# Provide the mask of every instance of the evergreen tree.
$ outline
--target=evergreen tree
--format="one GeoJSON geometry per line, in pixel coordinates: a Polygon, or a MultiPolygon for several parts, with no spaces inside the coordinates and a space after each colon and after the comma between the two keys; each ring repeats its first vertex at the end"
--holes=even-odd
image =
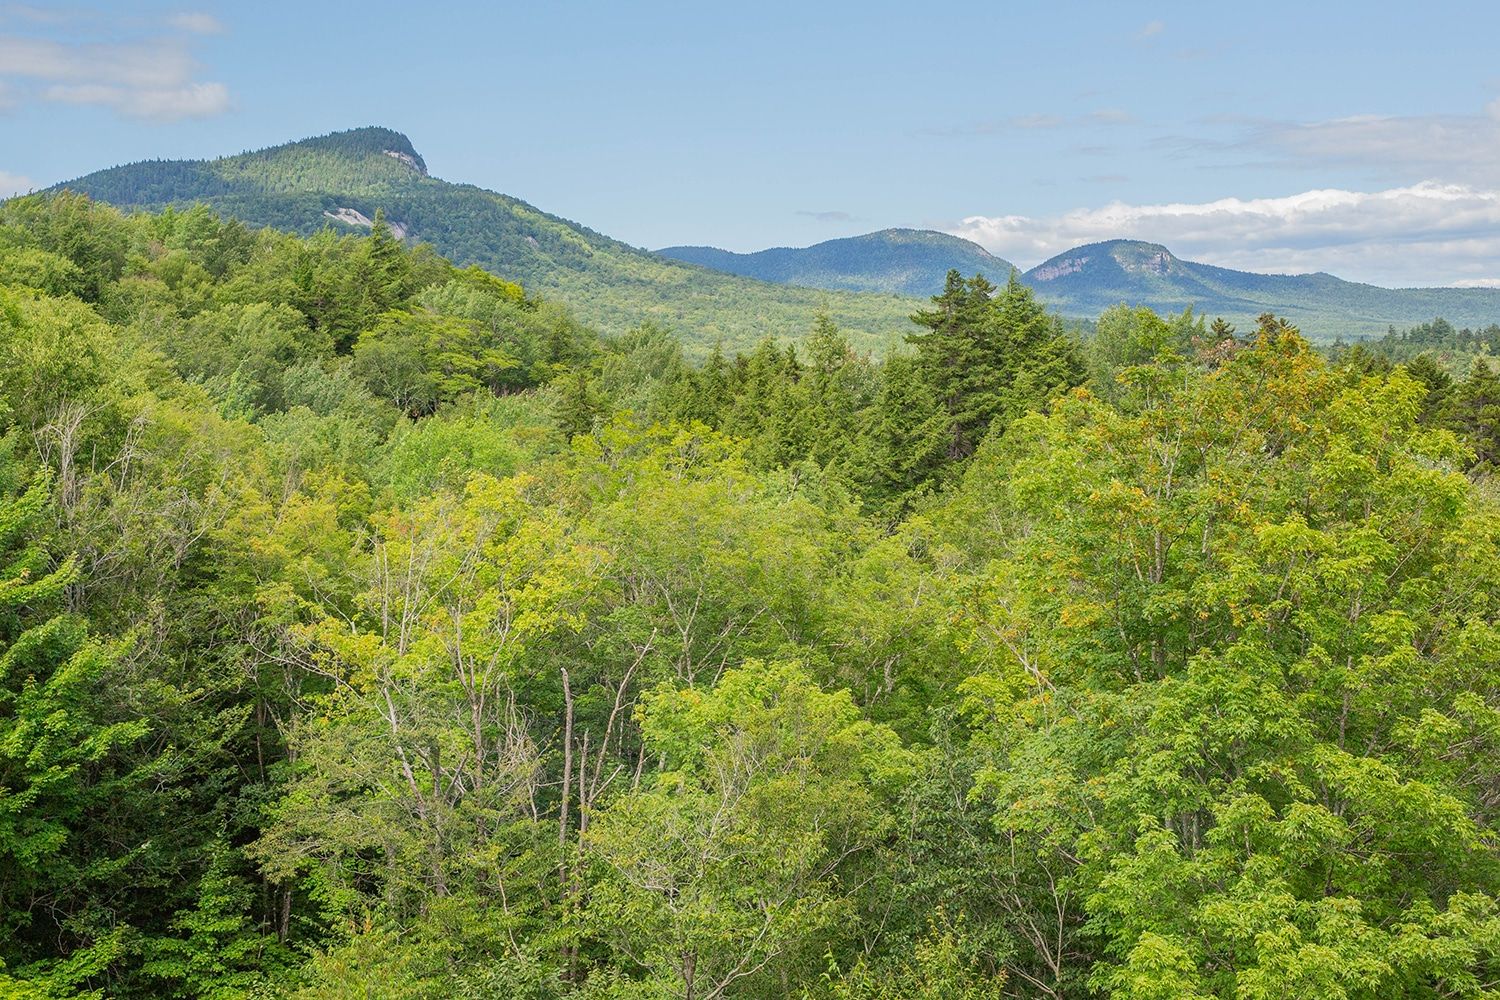
{"type": "Polygon", "coordinates": [[[965,279],[951,270],[944,291],[933,298],[933,309],[914,314],[913,321],[931,331],[907,337],[917,350],[919,372],[946,423],[944,454],[949,463],[970,458],[987,434],[1003,431],[1006,425],[1029,410],[1042,408],[1055,392],[1081,382],[1084,371],[1078,348],[1015,273],[1000,291],[981,276],[965,279]]]}
{"type": "Polygon", "coordinates": [[[944,463],[951,433],[946,412],[938,405],[925,380],[920,377],[920,362],[908,354],[889,357],[882,366],[877,396],[867,414],[856,457],[856,478],[870,504],[893,521],[908,509],[915,494],[936,478],[944,463]]]}
{"type": "Polygon", "coordinates": [[[1465,437],[1475,450],[1474,467],[1483,471],[1490,471],[1500,467],[1500,378],[1484,359],[1475,359],[1466,378],[1455,386],[1443,412],[1443,423],[1465,437]]]}
{"type": "Polygon", "coordinates": [[[1423,353],[1405,364],[1406,373],[1423,385],[1425,392],[1419,418],[1423,423],[1431,423],[1445,410],[1453,391],[1453,379],[1431,355],[1423,353]]]}
{"type": "Polygon", "coordinates": [[[708,359],[697,371],[694,380],[694,402],[692,410],[686,415],[691,419],[697,419],[709,426],[717,429],[722,427],[730,409],[736,389],[735,370],[726,359],[721,341],[716,341],[708,359]]]}
{"type": "Polygon", "coordinates": [[[560,388],[554,413],[559,428],[569,437],[590,432],[594,428],[600,409],[588,371],[581,366],[560,381],[560,388]]]}
{"type": "Polygon", "coordinates": [[[826,312],[820,312],[805,343],[807,359],[804,377],[808,445],[807,456],[822,467],[840,467],[848,462],[856,442],[861,414],[868,404],[869,374],[867,367],[854,353],[847,338],[826,312]]]}
{"type": "Polygon", "coordinates": [[[931,332],[907,336],[907,342],[916,347],[922,377],[946,418],[945,456],[950,460],[960,460],[972,455],[1001,406],[1000,391],[1005,361],[990,299],[996,288],[980,275],[965,280],[955,269],[948,274],[943,292],[932,298],[933,308],[913,315],[913,321],[931,332]]]}

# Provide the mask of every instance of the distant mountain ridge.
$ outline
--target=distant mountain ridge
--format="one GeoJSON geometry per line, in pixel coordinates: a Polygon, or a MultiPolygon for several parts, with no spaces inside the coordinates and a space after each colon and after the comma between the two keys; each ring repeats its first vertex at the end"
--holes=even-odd
{"type": "MultiPolygon", "coordinates": [[[[795,248],[737,254],[709,247],[674,247],[655,253],[627,245],[507,195],[431,177],[424,160],[405,134],[368,126],[212,160],[146,161],[102,170],[60,185],[123,208],[158,209],[201,202],[227,216],[307,235],[328,226],[358,231],[382,211],[396,234],[429,243],[460,265],[476,264],[568,304],[582,320],[614,334],[645,320],[676,330],[690,355],[703,356],[718,342],[733,352],[767,337],[795,339],[807,331],[817,310],[826,309],[860,350],[884,351],[914,329],[908,317],[938,291],[949,268],[1004,282],[1013,265],[969,241],[935,231],[892,229],[795,248]]],[[[1264,311],[1286,316],[1315,341],[1382,336],[1389,326],[1413,326],[1440,316],[1460,327],[1500,322],[1500,288],[1387,289],[1322,274],[1268,276],[1182,260],[1158,244],[1119,239],[1077,247],[1034,267],[1022,276],[1043,301],[1068,317],[1091,318],[1120,301],[1175,313],[1187,307],[1246,326],[1264,311]]]]}
{"type": "MultiPolygon", "coordinates": [[[[1268,311],[1290,319],[1315,341],[1383,336],[1390,326],[1413,326],[1440,316],[1458,326],[1480,327],[1500,321],[1500,288],[1388,288],[1348,281],[1326,273],[1292,275],[1260,274],[1183,260],[1160,244],[1118,239],[1075,247],[1026,271],[1021,277],[1045,303],[1068,317],[1091,318],[1119,302],[1148,306],[1162,313],[1178,313],[1189,307],[1206,316],[1222,316],[1244,328],[1268,311]]],[[[1013,265],[966,240],[933,231],[887,230],[798,249],[780,248],[739,255],[713,248],[672,247],[658,253],[736,274],[818,287],[897,287],[911,295],[933,295],[950,266],[968,276],[979,272],[997,284],[1007,280],[1013,265]]]]}
{"type": "Polygon", "coordinates": [[[799,338],[810,328],[817,310],[825,308],[860,350],[883,351],[913,329],[908,317],[921,303],[894,295],[812,289],[763,282],[674,261],[628,245],[506,195],[430,177],[426,163],[406,135],[387,128],[363,127],[213,160],[140,162],[106,169],[57,185],[121,207],[153,210],[202,202],[225,216],[306,235],[329,226],[356,231],[367,226],[381,210],[396,234],[426,242],[460,265],[476,264],[568,305],[582,320],[612,334],[644,321],[654,321],[676,330],[690,355],[704,355],[718,342],[729,350],[748,349],[764,337],[799,338]]]}
{"type": "Polygon", "coordinates": [[[1179,312],[1188,307],[1210,316],[1222,316],[1243,324],[1268,311],[1285,316],[1317,340],[1384,335],[1389,325],[1415,325],[1440,316],[1459,326],[1482,326],[1500,321],[1500,290],[1480,288],[1388,288],[1348,281],[1326,273],[1287,275],[1246,272],[1183,260],[1159,244],[1119,239],[1077,247],[1035,266],[1022,276],[1042,300],[1068,315],[1092,316],[1121,301],[1148,306],[1160,312],[1179,312]]]}
{"type": "Polygon", "coordinates": [[[707,246],[673,246],[656,251],[663,256],[729,273],[773,282],[839,290],[887,292],[922,297],[938,294],[949,270],[956,269],[968,276],[979,272],[1003,282],[1015,266],[975,243],[949,234],[928,230],[888,229],[863,235],[829,240],[804,248],[774,248],[751,253],[737,253],[707,246]]]}

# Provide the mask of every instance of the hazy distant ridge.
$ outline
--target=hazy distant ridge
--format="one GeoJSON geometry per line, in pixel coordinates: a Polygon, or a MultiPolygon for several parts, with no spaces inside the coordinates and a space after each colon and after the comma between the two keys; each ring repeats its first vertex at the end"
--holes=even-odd
{"type": "Polygon", "coordinates": [[[775,282],[831,289],[886,292],[925,297],[940,291],[948,271],[955,268],[966,275],[981,273],[1003,281],[1015,266],[972,242],[941,232],[907,229],[888,229],[859,236],[830,240],[805,248],[777,248],[742,254],[711,247],[685,246],[668,247],[657,252],[663,256],[729,273],[775,282]]]}
{"type": "Polygon", "coordinates": [[[1189,306],[1202,313],[1222,315],[1245,323],[1265,311],[1284,315],[1318,339],[1383,334],[1389,325],[1413,325],[1441,316],[1460,326],[1481,326],[1500,321],[1500,290],[1456,288],[1391,289],[1348,281],[1323,272],[1295,275],[1259,274],[1182,260],[1159,244],[1127,240],[1113,240],[1074,248],[1027,271],[1024,278],[1046,302],[1069,314],[1094,315],[1120,301],[1149,305],[1156,310],[1178,312],[1189,306]]]}
{"type": "MultiPolygon", "coordinates": [[[[1067,316],[1092,317],[1120,302],[1145,305],[1162,312],[1180,312],[1186,308],[1246,325],[1267,311],[1288,317],[1316,340],[1382,335],[1390,325],[1411,326],[1442,316],[1457,325],[1479,327],[1500,321],[1500,290],[1457,288],[1390,289],[1346,280],[1324,273],[1293,275],[1259,274],[1182,260],[1162,245],[1122,239],[1076,247],[1035,266],[1021,277],[1044,301],[1067,316]]],[[[773,281],[827,288],[880,288],[927,296],[938,290],[949,267],[969,276],[979,272],[998,284],[1007,279],[1013,265],[968,241],[933,231],[887,230],[798,249],[781,248],[741,255],[709,247],[672,247],[659,253],[732,273],[773,281]]]]}

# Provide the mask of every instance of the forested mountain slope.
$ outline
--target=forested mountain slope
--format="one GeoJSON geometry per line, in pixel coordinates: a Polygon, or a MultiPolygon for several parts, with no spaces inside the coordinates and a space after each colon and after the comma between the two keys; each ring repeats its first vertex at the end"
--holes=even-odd
{"type": "Polygon", "coordinates": [[[664,256],[725,272],[774,282],[820,288],[890,292],[921,298],[940,292],[950,269],[967,276],[982,274],[992,281],[1005,281],[1015,265],[989,253],[977,244],[943,233],[927,230],[889,229],[859,236],[825,241],[806,248],[775,248],[752,253],[735,253],[711,247],[689,246],[669,247],[656,252],[664,256]]]}
{"type": "Polygon", "coordinates": [[[731,350],[750,346],[765,336],[786,338],[807,327],[818,309],[826,309],[862,350],[884,350],[911,330],[908,317],[918,303],[899,296],[799,289],[703,270],[651,254],[542,211],[516,198],[428,176],[425,163],[405,135],[371,126],[235,156],[199,161],[147,161],[104,170],[58,185],[118,206],[157,209],[200,202],[248,223],[308,235],[330,224],[356,230],[382,212],[398,235],[428,243],[459,265],[474,264],[567,303],[579,318],[607,332],[620,332],[645,320],[671,327],[699,357],[720,340],[731,350]]]}

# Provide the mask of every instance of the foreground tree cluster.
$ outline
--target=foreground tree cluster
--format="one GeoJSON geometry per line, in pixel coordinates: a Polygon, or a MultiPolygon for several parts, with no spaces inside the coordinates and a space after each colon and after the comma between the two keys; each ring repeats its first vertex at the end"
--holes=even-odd
{"type": "Polygon", "coordinates": [[[670,334],[650,326],[604,341],[515,285],[402,246],[378,223],[369,238],[256,233],[202,211],[130,216],[61,196],[10,201],[0,217],[0,998],[584,998],[588,1000],[1495,997],[1500,994],[1500,512],[1489,477],[1500,407],[1489,368],[1452,379],[1434,360],[1325,359],[1270,315],[1253,332],[1119,306],[1080,344],[1020,286],[952,276],[901,354],[861,358],[825,318],[798,343],[688,365],[670,334]]]}

